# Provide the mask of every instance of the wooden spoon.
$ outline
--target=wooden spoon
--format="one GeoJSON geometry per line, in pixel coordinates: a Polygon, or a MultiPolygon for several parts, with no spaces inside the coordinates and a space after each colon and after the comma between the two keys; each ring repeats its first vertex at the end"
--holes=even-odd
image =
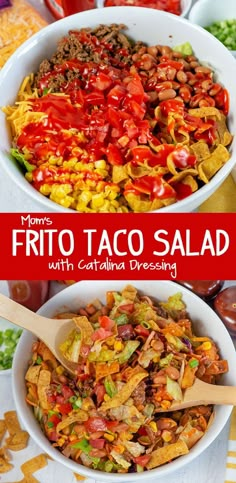
{"type": "Polygon", "coordinates": [[[64,357],[59,348],[60,344],[65,341],[69,334],[76,326],[72,319],[53,319],[42,316],[35,313],[16,302],[5,296],[0,293],[0,315],[4,318],[18,326],[31,332],[46,344],[56,358],[70,373],[74,374],[77,364],[69,361],[64,357]]]}
{"type": "MultiPolygon", "coordinates": [[[[208,405],[212,404],[225,405],[236,405],[236,387],[232,386],[225,386],[217,385],[206,383],[196,378],[194,383],[191,387],[186,389],[184,393],[182,401],[176,401],[172,402],[171,407],[166,411],[172,411],[184,409],[190,407],[201,405],[208,405]]],[[[164,412],[167,410],[160,410],[160,412],[164,412]]]]}

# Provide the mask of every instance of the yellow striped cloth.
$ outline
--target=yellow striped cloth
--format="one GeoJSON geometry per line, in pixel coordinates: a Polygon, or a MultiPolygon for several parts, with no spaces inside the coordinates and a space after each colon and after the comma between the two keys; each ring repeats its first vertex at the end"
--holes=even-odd
{"type": "Polygon", "coordinates": [[[236,407],[234,407],[231,417],[230,426],[228,445],[228,448],[226,466],[225,483],[236,483],[236,407]]]}

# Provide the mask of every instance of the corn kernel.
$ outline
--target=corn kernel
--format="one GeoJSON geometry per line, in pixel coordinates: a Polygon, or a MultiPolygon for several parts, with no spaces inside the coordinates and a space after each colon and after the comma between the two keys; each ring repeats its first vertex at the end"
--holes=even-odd
{"type": "Polygon", "coordinates": [[[69,441],[73,442],[73,441],[77,440],[77,435],[73,434],[69,436],[69,441]]]}
{"type": "Polygon", "coordinates": [[[104,397],[104,401],[110,401],[110,398],[108,394],[105,394],[104,397]]]}
{"type": "Polygon", "coordinates": [[[114,344],[114,349],[117,351],[122,351],[124,347],[124,346],[121,341],[116,341],[114,344]]]}
{"type": "Polygon", "coordinates": [[[60,364],[58,367],[57,365],[56,372],[58,375],[62,375],[64,373],[64,369],[60,364]]]}
{"type": "Polygon", "coordinates": [[[120,454],[121,454],[125,451],[125,447],[123,445],[119,444],[118,444],[114,446],[113,447],[114,451],[115,451],[120,454]]]}
{"type": "Polygon", "coordinates": [[[169,409],[171,405],[171,402],[167,400],[163,400],[161,403],[161,407],[164,409],[169,409]]]}
{"type": "Polygon", "coordinates": [[[209,342],[204,342],[202,345],[202,349],[205,350],[210,350],[212,346],[211,342],[207,341],[209,342]]]}
{"type": "Polygon", "coordinates": [[[28,182],[32,182],[33,178],[32,172],[27,172],[25,175],[25,177],[28,182]]]}
{"type": "Polygon", "coordinates": [[[107,441],[112,442],[114,441],[115,437],[114,435],[108,433],[104,433],[104,437],[107,441]]]}
{"type": "Polygon", "coordinates": [[[172,433],[169,431],[165,430],[163,431],[161,436],[164,441],[168,443],[169,442],[172,440],[172,433]]]}
{"type": "Polygon", "coordinates": [[[66,437],[64,438],[65,437],[60,437],[57,441],[57,445],[59,446],[63,446],[63,445],[65,442],[67,438],[66,437]]]}
{"type": "Polygon", "coordinates": [[[156,422],[155,421],[151,421],[149,424],[150,428],[155,432],[157,432],[158,431],[156,422]]]}
{"type": "Polygon", "coordinates": [[[106,161],[102,159],[103,160],[98,160],[94,162],[94,164],[95,168],[100,169],[106,169],[106,161]]]}

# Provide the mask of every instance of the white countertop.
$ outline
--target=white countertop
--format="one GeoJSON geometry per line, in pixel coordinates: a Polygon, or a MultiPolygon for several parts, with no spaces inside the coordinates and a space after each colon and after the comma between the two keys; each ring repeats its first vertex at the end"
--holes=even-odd
{"type": "MultiPolygon", "coordinates": [[[[224,483],[229,425],[229,422],[217,438],[205,452],[184,468],[167,477],[154,480],[163,483],[224,483]]],[[[13,458],[14,469],[0,476],[0,483],[6,483],[14,481],[21,480],[22,476],[20,469],[20,464],[32,457],[43,452],[30,438],[28,448],[22,451],[11,453],[13,458]]],[[[72,472],[55,462],[49,461],[48,466],[35,474],[35,477],[42,483],[75,483],[75,478],[72,472]]],[[[12,393],[11,380],[10,376],[0,375],[0,420],[4,412],[15,408],[12,393]]],[[[8,296],[7,282],[0,281],[0,292],[8,296]]],[[[53,283],[51,289],[51,295],[64,288],[62,285],[53,283]]],[[[96,483],[92,480],[86,480],[86,483],[96,483]]],[[[233,282],[226,282],[225,286],[229,285],[233,282]]]]}

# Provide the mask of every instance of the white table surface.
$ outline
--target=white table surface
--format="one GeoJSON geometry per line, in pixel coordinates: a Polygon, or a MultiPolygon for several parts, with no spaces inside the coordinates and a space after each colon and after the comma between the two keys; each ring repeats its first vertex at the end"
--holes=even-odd
{"type": "MultiPolygon", "coordinates": [[[[225,467],[229,426],[229,421],[220,434],[207,450],[203,453],[190,464],[186,466],[180,471],[161,479],[155,479],[155,481],[162,483],[224,483],[225,473],[225,467]]],[[[0,483],[6,483],[21,480],[22,477],[20,469],[20,464],[32,457],[43,452],[30,438],[28,447],[23,451],[12,453],[13,459],[14,469],[7,473],[0,476],[0,483]]],[[[35,474],[35,477],[42,483],[75,483],[75,478],[72,472],[55,462],[49,461],[48,466],[35,474]]],[[[15,408],[13,399],[11,383],[11,376],[0,375],[0,420],[4,412],[15,408]]],[[[51,296],[63,288],[63,285],[53,282],[51,288],[51,296]]],[[[7,283],[4,281],[0,281],[0,293],[8,295],[7,283]]],[[[92,480],[86,480],[86,483],[96,483],[92,480]]],[[[231,282],[225,282],[225,287],[233,283],[231,282]]]]}

